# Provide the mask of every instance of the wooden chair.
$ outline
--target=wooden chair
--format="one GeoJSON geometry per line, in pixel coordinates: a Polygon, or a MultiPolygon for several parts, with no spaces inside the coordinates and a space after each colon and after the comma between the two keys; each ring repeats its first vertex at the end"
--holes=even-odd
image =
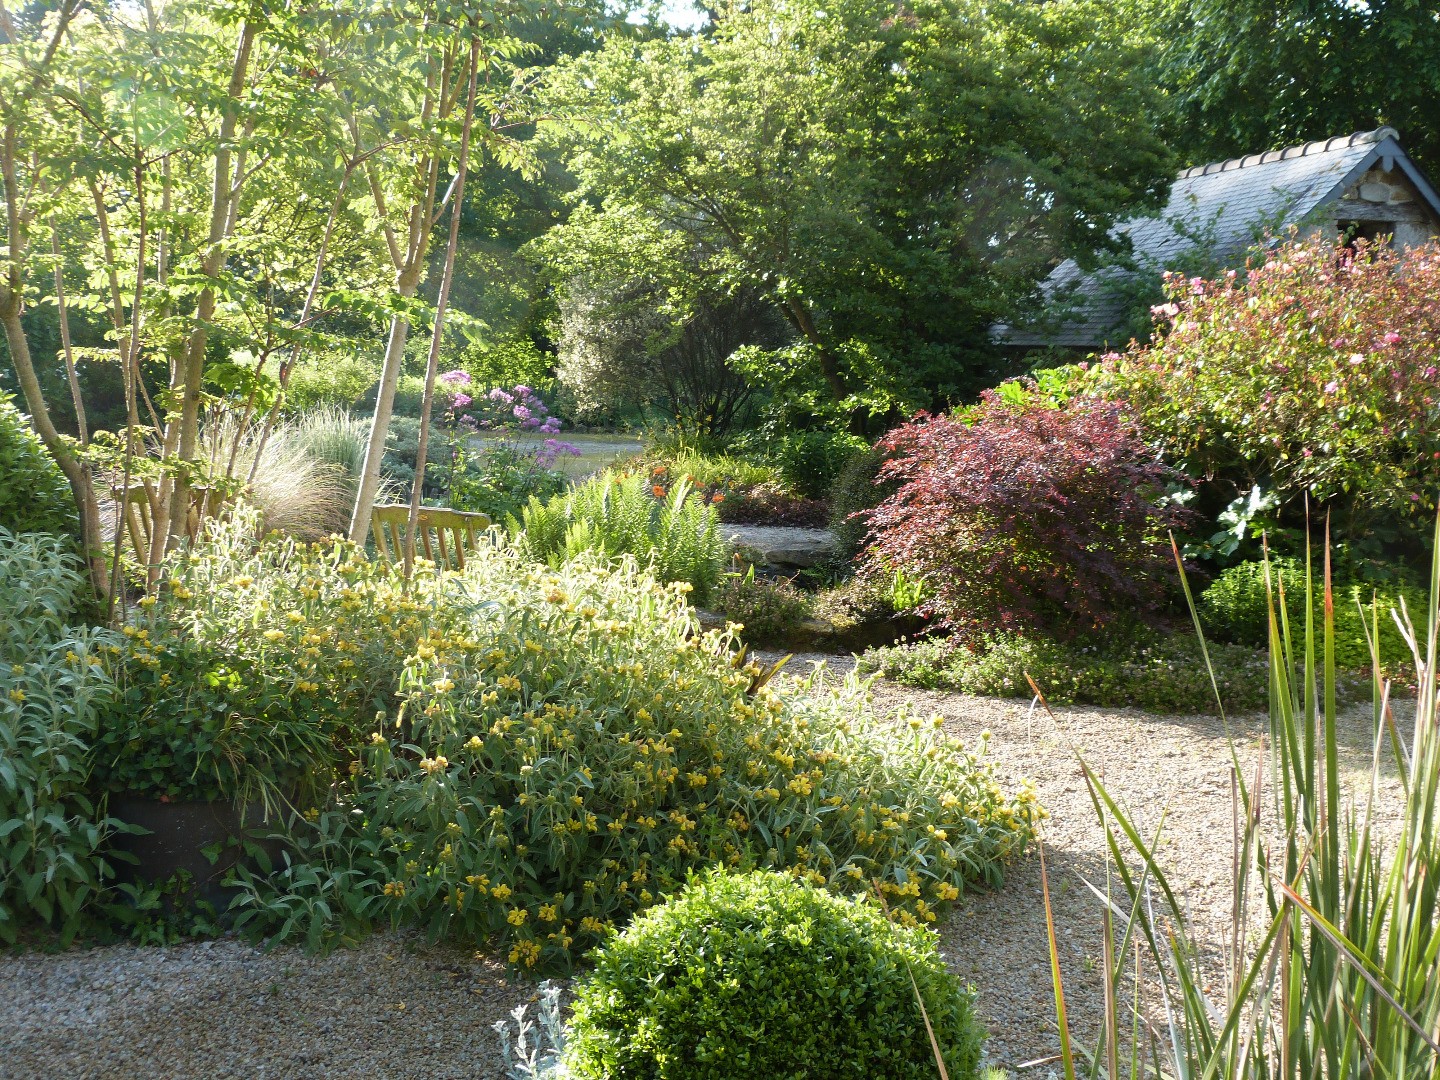
{"type": "MultiPolygon", "coordinates": [[[[479,540],[485,537],[492,523],[486,514],[463,512],[447,508],[420,507],[415,542],[417,558],[423,551],[423,557],[448,569],[464,569],[466,550],[475,548],[479,540]]],[[[404,562],[406,529],[408,525],[409,507],[403,504],[379,504],[372,509],[371,529],[377,553],[389,563],[404,562]]]]}
{"type": "MultiPolygon", "coordinates": [[[[148,570],[152,568],[151,555],[154,538],[154,508],[159,494],[152,483],[132,483],[128,489],[114,488],[111,493],[117,508],[117,528],[123,528],[127,533],[138,564],[148,570]]],[[[219,516],[225,501],[220,491],[205,487],[195,487],[190,490],[190,503],[185,524],[185,534],[191,541],[195,539],[204,520],[219,516]]]]}

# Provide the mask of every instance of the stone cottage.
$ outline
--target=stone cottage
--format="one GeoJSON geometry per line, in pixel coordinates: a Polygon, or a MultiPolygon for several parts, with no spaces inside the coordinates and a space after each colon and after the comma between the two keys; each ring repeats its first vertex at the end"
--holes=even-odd
{"type": "Polygon", "coordinates": [[[1242,266],[1252,247],[1295,226],[1305,233],[1320,231],[1410,247],[1440,235],[1440,195],[1405,153],[1394,128],[1384,128],[1189,168],[1175,179],[1166,208],[1160,215],[1132,218],[1116,227],[1130,239],[1135,267],[1111,266],[1085,272],[1071,259],[1057,266],[1041,287],[1053,313],[1033,326],[995,327],[996,342],[1019,350],[1051,346],[1084,351],[1124,346],[1128,298],[1135,296],[1135,278],[1195,263],[1197,254],[1217,266],[1242,266]]]}

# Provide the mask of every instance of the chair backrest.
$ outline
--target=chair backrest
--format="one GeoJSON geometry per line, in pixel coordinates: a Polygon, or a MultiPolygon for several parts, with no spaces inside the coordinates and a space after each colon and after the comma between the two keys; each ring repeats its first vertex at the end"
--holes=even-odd
{"type": "MultiPolygon", "coordinates": [[[[464,569],[466,549],[473,549],[491,526],[491,520],[486,514],[463,512],[447,508],[420,507],[415,542],[416,555],[450,569],[464,569]]],[[[388,562],[399,563],[404,561],[406,531],[408,526],[409,506],[402,504],[378,504],[372,510],[371,529],[377,553],[388,562]]]]}
{"type": "MultiPolygon", "coordinates": [[[[117,529],[123,528],[127,533],[138,564],[151,570],[151,556],[154,539],[155,509],[160,494],[152,482],[132,483],[126,490],[117,486],[112,492],[118,516],[117,529]]],[[[198,486],[190,489],[190,500],[185,525],[185,535],[192,541],[197,537],[203,519],[219,516],[225,501],[220,491],[208,487],[198,486]]]]}

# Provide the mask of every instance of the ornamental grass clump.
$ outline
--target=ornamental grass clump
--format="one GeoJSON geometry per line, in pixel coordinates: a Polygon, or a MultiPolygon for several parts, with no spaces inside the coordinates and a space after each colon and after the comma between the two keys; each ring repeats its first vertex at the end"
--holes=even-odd
{"type": "MultiPolygon", "coordinates": [[[[1373,654],[1372,758],[1355,784],[1338,736],[1335,594],[1327,555],[1319,587],[1308,564],[1302,577],[1301,621],[1292,621],[1282,576],[1267,571],[1270,677],[1269,758],[1244,763],[1233,746],[1234,856],[1229,865],[1233,896],[1220,977],[1207,969],[1187,911],[1158,857],[1165,837],[1141,832],[1135,817],[1081,761],[1112,858],[1114,895],[1102,910],[1105,944],[1101,965],[1106,1000],[1100,1042],[1089,1056],[1091,1076],[1235,1077],[1244,1080],[1370,1080],[1377,1077],[1435,1077],[1440,1071],[1440,839],[1434,824],[1440,797],[1440,644],[1440,557],[1434,564],[1425,611],[1385,611],[1410,646],[1415,686],[1413,712],[1396,710],[1378,655],[1373,654]],[[1128,971],[1147,968],[1132,1006],[1117,992],[1128,971]]],[[[1078,1075],[1065,1024],[1063,979],[1052,917],[1050,951],[1066,1080],[1078,1075]]],[[[1374,641],[1379,612],[1367,628],[1374,641]]]]}
{"type": "Polygon", "coordinates": [[[679,896],[647,912],[594,954],[595,970],[580,982],[564,1051],[564,1074],[577,1080],[634,1077],[716,1080],[768,1077],[826,1077],[835,1080],[933,1080],[938,1074],[930,1030],[952,1080],[975,1078],[984,1034],[972,1015],[972,994],[947,970],[929,930],[894,926],[876,904],[834,896],[781,874],[760,872],[743,875],[714,874],[693,880],[679,896]]]}
{"type": "MultiPolygon", "coordinates": [[[[731,633],[701,633],[678,585],[664,585],[633,560],[577,559],[550,570],[506,549],[477,550],[463,572],[416,578],[402,609],[365,612],[370,621],[398,620],[410,635],[393,656],[401,667],[389,702],[367,713],[368,729],[351,747],[329,798],[296,827],[288,860],[271,873],[245,875],[238,919],[271,939],[304,938],[316,947],[348,939],[377,924],[421,926],[436,936],[500,943],[509,962],[529,968],[563,966],[680,886],[690,871],[704,866],[765,867],[844,893],[878,886],[905,925],[928,923],[971,882],[998,882],[1004,864],[1025,849],[1040,813],[1029,790],[1007,796],[974,752],[948,739],[936,724],[913,719],[902,735],[865,717],[858,682],[838,696],[778,694],[758,665],[735,666],[731,633]]],[[[295,566],[299,582],[311,582],[316,571],[295,566]]]]}

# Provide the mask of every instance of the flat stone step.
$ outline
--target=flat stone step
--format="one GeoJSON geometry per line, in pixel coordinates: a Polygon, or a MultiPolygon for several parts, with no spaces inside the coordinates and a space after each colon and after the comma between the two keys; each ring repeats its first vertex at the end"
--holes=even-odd
{"type": "Polygon", "coordinates": [[[722,525],[723,534],[732,549],[749,548],[757,552],[765,565],[783,568],[801,569],[819,564],[833,556],[837,549],[837,540],[829,529],[782,526],[722,525]]]}

